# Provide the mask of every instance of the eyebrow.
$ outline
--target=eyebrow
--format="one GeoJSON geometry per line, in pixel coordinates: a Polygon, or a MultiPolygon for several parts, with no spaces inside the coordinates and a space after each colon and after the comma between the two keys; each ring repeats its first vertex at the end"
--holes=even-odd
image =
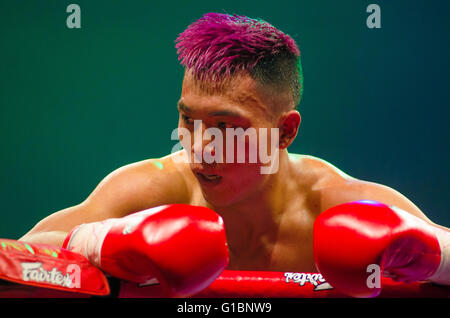
{"type": "MultiPolygon", "coordinates": [[[[229,110],[220,110],[216,111],[213,111],[207,114],[210,116],[214,116],[233,117],[244,117],[240,113],[235,111],[229,110]]],[[[189,113],[193,111],[186,105],[182,102],[180,100],[177,104],[179,110],[189,113]]]]}
{"type": "Polygon", "coordinates": [[[180,100],[177,104],[177,108],[180,110],[182,110],[186,112],[191,112],[191,110],[181,101],[180,100]]]}

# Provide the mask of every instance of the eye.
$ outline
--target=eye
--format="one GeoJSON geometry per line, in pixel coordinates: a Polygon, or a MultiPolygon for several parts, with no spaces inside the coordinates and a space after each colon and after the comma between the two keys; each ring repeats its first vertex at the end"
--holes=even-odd
{"type": "Polygon", "coordinates": [[[188,125],[192,125],[193,123],[193,122],[192,118],[189,117],[185,115],[181,115],[183,122],[188,125]]]}
{"type": "Polygon", "coordinates": [[[237,127],[233,125],[223,121],[219,121],[217,124],[217,127],[220,129],[232,128],[236,128],[237,127]]]}
{"type": "Polygon", "coordinates": [[[225,122],[221,121],[219,123],[218,121],[217,127],[220,129],[225,129],[227,128],[227,124],[225,122]]]}

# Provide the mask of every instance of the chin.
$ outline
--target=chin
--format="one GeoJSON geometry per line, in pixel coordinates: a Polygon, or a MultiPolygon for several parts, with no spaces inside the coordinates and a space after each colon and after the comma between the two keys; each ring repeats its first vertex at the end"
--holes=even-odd
{"type": "Polygon", "coordinates": [[[259,173],[259,166],[238,165],[238,169],[223,169],[215,171],[207,171],[210,173],[215,173],[221,176],[221,178],[217,180],[206,180],[201,175],[197,174],[193,171],[198,181],[204,198],[210,204],[217,207],[226,207],[242,203],[250,199],[261,186],[266,178],[266,176],[259,173]]]}
{"type": "Polygon", "coordinates": [[[249,199],[256,188],[256,186],[246,186],[239,185],[237,190],[237,186],[221,189],[208,189],[202,188],[202,192],[205,199],[208,203],[215,207],[227,207],[239,204],[249,199]]]}
{"type": "Polygon", "coordinates": [[[203,196],[207,202],[213,206],[218,207],[224,207],[232,205],[239,202],[239,195],[233,194],[229,192],[215,191],[207,189],[202,188],[202,190],[203,196]]]}

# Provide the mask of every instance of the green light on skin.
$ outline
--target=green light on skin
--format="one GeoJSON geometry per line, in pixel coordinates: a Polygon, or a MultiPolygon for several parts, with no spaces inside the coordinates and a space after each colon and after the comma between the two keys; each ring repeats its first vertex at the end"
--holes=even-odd
{"type": "Polygon", "coordinates": [[[33,249],[28,244],[24,244],[28,251],[34,255],[35,253],[33,249]]]}
{"type": "Polygon", "coordinates": [[[152,161],[153,164],[161,170],[164,168],[162,163],[159,161],[152,161]]]}
{"type": "Polygon", "coordinates": [[[289,158],[293,160],[300,159],[301,157],[301,155],[299,154],[292,153],[288,153],[289,158]]]}

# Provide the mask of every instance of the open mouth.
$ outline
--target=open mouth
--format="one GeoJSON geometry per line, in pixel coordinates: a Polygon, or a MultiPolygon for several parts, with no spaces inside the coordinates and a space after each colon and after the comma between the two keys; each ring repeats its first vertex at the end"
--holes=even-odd
{"type": "Polygon", "coordinates": [[[222,177],[218,175],[214,174],[206,174],[198,172],[196,174],[198,178],[202,183],[214,185],[215,184],[219,184],[222,179],[222,177]]]}

